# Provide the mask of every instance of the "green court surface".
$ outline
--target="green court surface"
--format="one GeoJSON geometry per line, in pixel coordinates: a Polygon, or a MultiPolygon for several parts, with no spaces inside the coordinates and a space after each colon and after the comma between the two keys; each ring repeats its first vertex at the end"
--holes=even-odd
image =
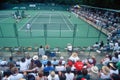
{"type": "MultiPolygon", "coordinates": [[[[105,42],[106,42],[106,38],[107,36],[93,27],[76,16],[72,13],[67,11],[56,11],[30,10],[25,10],[25,14],[30,16],[20,20],[16,24],[16,20],[12,17],[12,13],[16,12],[14,11],[16,10],[3,10],[5,11],[0,11],[0,47],[14,47],[18,46],[29,47],[35,47],[37,46],[49,44],[52,48],[55,47],[65,48],[68,42],[69,43],[73,44],[76,48],[78,46],[83,47],[90,46],[94,44],[95,42],[103,40],[105,42]],[[26,26],[29,22],[31,26],[31,30],[26,30],[26,26]],[[15,28],[16,26],[16,30],[15,28]]],[[[20,10],[19,12],[21,12],[20,10]]]]}

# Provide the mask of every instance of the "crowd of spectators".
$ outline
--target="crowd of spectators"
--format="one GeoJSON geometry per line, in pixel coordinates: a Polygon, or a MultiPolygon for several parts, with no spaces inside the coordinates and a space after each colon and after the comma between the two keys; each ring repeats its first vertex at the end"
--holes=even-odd
{"type": "MultiPolygon", "coordinates": [[[[71,56],[68,57],[68,59],[64,59],[64,57],[62,56],[57,58],[57,57],[50,58],[46,55],[45,54],[41,56],[36,55],[30,56],[28,52],[25,57],[24,57],[19,60],[15,61],[12,56],[11,58],[10,56],[9,60],[4,59],[0,62],[0,66],[4,69],[1,69],[0,73],[1,77],[2,80],[38,80],[119,80],[120,78],[120,53],[114,52],[116,53],[112,56],[113,55],[107,55],[102,59],[101,60],[101,64],[100,62],[101,67],[97,65],[97,61],[95,56],[93,54],[91,57],[81,60],[77,53],[76,52],[72,52],[71,56]]],[[[43,47],[43,51],[45,51],[44,49],[43,47]]]]}
{"type": "Polygon", "coordinates": [[[96,42],[94,46],[92,46],[98,49],[110,51],[111,50],[115,51],[119,51],[120,49],[120,44],[119,46],[120,42],[120,13],[119,11],[111,10],[100,8],[93,7],[87,6],[82,6],[79,8],[72,8],[71,10],[80,17],[84,18],[85,20],[90,22],[96,25],[96,26],[106,30],[107,31],[109,32],[106,34],[108,36],[107,40],[107,44],[102,44],[102,47],[101,44],[100,46],[101,42],[96,42]]]}

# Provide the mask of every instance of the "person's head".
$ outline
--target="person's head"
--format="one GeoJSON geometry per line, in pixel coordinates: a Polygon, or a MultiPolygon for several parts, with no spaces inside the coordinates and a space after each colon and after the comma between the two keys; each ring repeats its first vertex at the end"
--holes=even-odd
{"type": "Polygon", "coordinates": [[[25,58],[23,58],[22,57],[21,62],[25,62],[25,58]]]}
{"type": "Polygon", "coordinates": [[[36,66],[40,68],[41,66],[42,68],[42,63],[38,60],[35,61],[36,66]]]}
{"type": "Polygon", "coordinates": [[[83,68],[82,70],[82,74],[85,75],[89,74],[88,73],[87,69],[83,68]]]}
{"type": "Polygon", "coordinates": [[[115,58],[118,58],[118,53],[116,53],[118,52],[114,53],[115,58]]]}
{"type": "Polygon", "coordinates": [[[102,68],[102,72],[106,75],[108,75],[110,73],[110,69],[106,66],[103,66],[102,68]]]}
{"type": "Polygon", "coordinates": [[[40,48],[43,48],[41,44],[40,48]]]}
{"type": "Polygon", "coordinates": [[[69,73],[71,72],[71,68],[70,67],[66,67],[66,72],[69,73]]]}
{"type": "Polygon", "coordinates": [[[42,77],[44,75],[43,71],[39,71],[38,74],[39,77],[42,77]]]}
{"type": "Polygon", "coordinates": [[[13,59],[12,55],[11,57],[10,55],[9,60],[12,61],[13,59]]]}
{"type": "Polygon", "coordinates": [[[15,67],[14,63],[9,63],[8,67],[9,65],[9,69],[13,69],[11,68],[15,67]]]}
{"type": "Polygon", "coordinates": [[[18,68],[17,67],[13,67],[11,70],[12,73],[14,74],[18,73],[18,68]]]}
{"type": "Polygon", "coordinates": [[[47,66],[51,66],[51,61],[48,61],[47,64],[47,66]]]}
{"type": "Polygon", "coordinates": [[[26,58],[29,59],[30,59],[30,55],[27,55],[26,58]]]}

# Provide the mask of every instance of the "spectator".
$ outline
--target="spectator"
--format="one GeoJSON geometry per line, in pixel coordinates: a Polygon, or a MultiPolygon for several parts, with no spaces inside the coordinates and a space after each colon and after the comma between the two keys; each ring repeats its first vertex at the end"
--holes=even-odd
{"type": "Polygon", "coordinates": [[[48,61],[48,57],[45,55],[43,55],[42,58],[41,62],[45,67],[48,61]]]}
{"type": "Polygon", "coordinates": [[[58,75],[54,73],[56,72],[53,71],[52,70],[48,76],[48,80],[60,80],[58,75]]]}
{"type": "Polygon", "coordinates": [[[78,75],[76,79],[77,80],[82,80],[80,79],[84,78],[88,80],[90,80],[90,75],[88,73],[87,69],[82,68],[84,69],[82,69],[82,74],[78,75]]]}
{"type": "Polygon", "coordinates": [[[47,80],[47,77],[45,77],[43,71],[39,71],[38,74],[39,75],[35,77],[35,80],[47,80]]]}
{"type": "Polygon", "coordinates": [[[58,75],[60,80],[66,80],[66,77],[64,73],[60,71],[59,70],[58,75]]]}
{"type": "Polygon", "coordinates": [[[57,66],[59,62],[56,58],[55,56],[51,62],[53,66],[57,66]]]}
{"type": "Polygon", "coordinates": [[[25,58],[22,58],[20,62],[20,71],[23,71],[28,70],[28,66],[29,67],[27,62],[26,62],[25,58]]]}
{"type": "Polygon", "coordinates": [[[66,75],[66,80],[73,80],[75,76],[74,73],[71,72],[71,68],[69,67],[67,67],[66,70],[65,77],[66,75]]]}
{"type": "Polygon", "coordinates": [[[65,66],[63,66],[61,61],[60,60],[58,66],[55,67],[55,71],[65,71],[65,66]]]}
{"type": "Polygon", "coordinates": [[[79,58],[77,53],[72,53],[72,54],[69,59],[73,61],[74,62],[75,62],[80,59],[81,58],[79,58]]]}
{"type": "Polygon", "coordinates": [[[98,74],[101,79],[110,79],[110,69],[106,66],[104,66],[103,66],[101,71],[100,69],[100,72],[98,74]]]}
{"type": "Polygon", "coordinates": [[[23,74],[22,74],[18,72],[18,68],[17,67],[13,67],[11,71],[12,73],[12,74],[9,78],[9,80],[18,80],[24,77],[23,74]]]}
{"type": "Polygon", "coordinates": [[[89,74],[90,74],[90,76],[91,80],[97,80],[98,78],[98,70],[99,70],[97,66],[92,66],[89,74]]]}
{"type": "Polygon", "coordinates": [[[48,65],[44,67],[44,72],[48,72],[53,71],[55,70],[53,66],[51,65],[51,61],[48,61],[47,64],[48,65]]]}
{"type": "Polygon", "coordinates": [[[39,49],[39,56],[41,56],[45,55],[45,51],[43,47],[42,48],[42,44],[39,49]]]}

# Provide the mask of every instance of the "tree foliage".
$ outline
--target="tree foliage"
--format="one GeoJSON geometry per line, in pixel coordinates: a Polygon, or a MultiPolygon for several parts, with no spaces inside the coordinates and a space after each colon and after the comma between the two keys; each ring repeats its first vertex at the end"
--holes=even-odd
{"type": "Polygon", "coordinates": [[[29,3],[27,2],[41,3],[52,3],[61,4],[70,5],[81,4],[88,5],[92,6],[99,7],[111,8],[120,9],[120,0],[0,0],[0,3],[6,3],[4,2],[15,3],[20,3],[24,2],[29,3]]]}

